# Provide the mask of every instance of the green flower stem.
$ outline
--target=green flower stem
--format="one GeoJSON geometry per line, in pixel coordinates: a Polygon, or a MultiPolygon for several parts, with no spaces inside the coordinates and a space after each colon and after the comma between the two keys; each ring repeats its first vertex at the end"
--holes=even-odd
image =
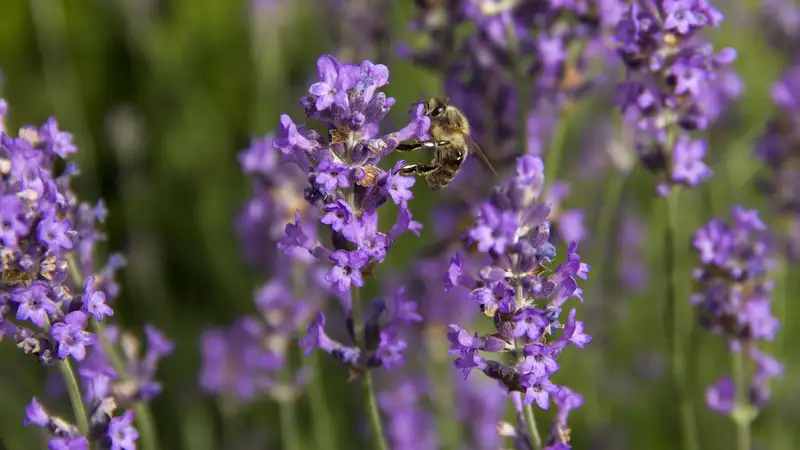
{"type": "MultiPolygon", "coordinates": [[[[365,370],[361,375],[363,379],[364,392],[366,399],[366,411],[373,436],[374,443],[377,450],[388,450],[389,448],[383,430],[382,423],[372,379],[371,371],[365,370]]],[[[358,349],[365,349],[365,342],[363,318],[361,299],[361,293],[359,289],[355,287],[351,287],[351,305],[355,338],[358,349]]]]}
{"type": "Polygon", "coordinates": [[[743,354],[744,349],[740,349],[732,352],[732,369],[736,392],[736,406],[734,412],[733,419],[736,425],[737,431],[736,450],[752,450],[750,425],[755,416],[754,409],[749,403],[747,394],[748,390],[747,381],[745,375],[745,364],[743,354]]]}
{"type": "Polygon", "coordinates": [[[78,431],[85,436],[89,430],[87,414],[83,403],[82,396],[75,372],[69,359],[65,359],[58,362],[58,366],[67,387],[68,392],[77,423],[78,431]]]}
{"type": "Polygon", "coordinates": [[[302,448],[298,430],[296,415],[295,400],[294,398],[279,402],[280,425],[282,449],[287,450],[299,450],[302,448]]]}
{"type": "MultiPolygon", "coordinates": [[[[528,430],[532,450],[540,450],[542,447],[542,440],[537,427],[533,410],[533,404],[529,404],[527,405],[523,405],[523,413],[526,426],[528,430]]],[[[524,305],[524,295],[521,281],[518,281],[515,286],[515,299],[517,305],[524,305]]],[[[525,358],[520,351],[518,357],[519,363],[525,358]]]]}
{"type": "MultiPolygon", "coordinates": [[[[89,427],[88,416],[84,404],[80,387],[69,357],[57,362],[58,367],[66,386],[72,407],[78,430],[83,435],[88,435],[89,427]]],[[[48,318],[46,316],[45,331],[49,334],[51,326],[48,318]]]]}
{"type": "MultiPolygon", "coordinates": [[[[599,219],[592,243],[590,258],[587,262],[592,265],[600,265],[605,259],[606,237],[611,235],[611,229],[615,218],[618,214],[619,205],[623,195],[627,175],[620,173],[614,173],[605,183],[605,191],[599,219]]],[[[601,406],[599,391],[600,376],[603,365],[602,352],[595,351],[585,354],[589,372],[594,374],[593,380],[585,391],[586,417],[589,425],[595,425],[607,422],[607,416],[608,409],[601,406]]],[[[589,277],[586,290],[594,297],[602,300],[605,283],[602,270],[597,276],[589,277]]],[[[589,316],[603,315],[603,304],[590,303],[586,305],[589,310],[589,316]]]]}
{"type": "MultiPolygon", "coordinates": [[[[313,428],[314,448],[323,448],[331,450],[336,450],[338,441],[332,421],[325,391],[324,379],[321,375],[320,354],[315,353],[302,359],[302,363],[310,373],[310,381],[308,389],[313,428]]],[[[304,298],[306,294],[305,281],[307,267],[300,263],[294,263],[292,270],[292,286],[294,295],[298,298],[304,298]]]]}
{"type": "MultiPolygon", "coordinates": [[[[156,438],[157,434],[154,418],[146,402],[138,401],[134,405],[135,417],[137,424],[137,431],[139,432],[143,449],[148,450],[158,450],[159,446],[156,438]]],[[[103,325],[95,319],[91,320],[93,331],[98,335],[101,344],[113,367],[123,381],[127,381],[132,379],[121,357],[112,343],[108,340],[103,325]]]]}
{"type": "Polygon", "coordinates": [[[678,301],[677,288],[680,284],[677,278],[677,269],[675,261],[676,239],[678,204],[678,191],[673,191],[666,197],[666,226],[664,236],[664,267],[667,277],[665,312],[667,341],[671,357],[672,375],[676,397],[678,398],[680,426],[684,450],[699,450],[699,442],[696,427],[694,408],[686,386],[687,377],[686,372],[685,337],[685,326],[684,322],[687,318],[682,304],[678,301]]]}
{"type": "Polygon", "coordinates": [[[331,418],[330,410],[326,398],[324,380],[321,374],[320,354],[314,354],[304,359],[304,362],[310,366],[311,378],[309,388],[309,397],[314,430],[314,448],[318,449],[323,448],[332,450],[336,450],[338,446],[338,439],[331,418]]]}
{"type": "Polygon", "coordinates": [[[518,113],[518,127],[519,143],[522,155],[527,154],[527,120],[530,107],[530,100],[533,81],[527,76],[526,65],[518,45],[518,37],[513,23],[509,23],[505,29],[505,36],[509,46],[509,50],[515,65],[513,74],[514,84],[517,90],[517,95],[519,108],[518,113]]]}
{"type": "Polygon", "coordinates": [[[536,423],[532,404],[528,404],[523,406],[523,412],[525,420],[526,426],[529,429],[530,433],[532,449],[535,450],[540,450],[542,447],[542,441],[536,423]]]}
{"type": "MultiPolygon", "coordinates": [[[[154,419],[146,402],[138,401],[134,406],[136,423],[142,444],[143,450],[158,450],[157,432],[154,419]]],[[[124,381],[128,381],[132,379],[131,375],[129,374],[121,356],[115,347],[107,338],[103,325],[92,317],[91,322],[92,330],[95,332],[106,355],[120,378],[124,381]]],[[[83,286],[83,278],[73,253],[69,253],[66,257],[69,272],[73,282],[77,286],[83,286]]]]}
{"type": "Polygon", "coordinates": [[[561,154],[563,150],[568,128],[568,120],[564,115],[560,115],[551,139],[545,159],[545,192],[552,185],[558,175],[558,172],[561,160],[561,154]]]}

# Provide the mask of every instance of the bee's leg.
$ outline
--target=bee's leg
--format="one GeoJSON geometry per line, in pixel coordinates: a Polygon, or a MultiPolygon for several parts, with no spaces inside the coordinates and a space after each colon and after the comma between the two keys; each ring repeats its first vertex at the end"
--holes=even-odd
{"type": "Polygon", "coordinates": [[[435,170],[438,166],[426,164],[407,164],[400,169],[399,173],[403,175],[416,175],[420,176],[425,175],[435,170]]]}
{"type": "Polygon", "coordinates": [[[407,152],[416,151],[422,149],[426,149],[431,150],[441,146],[445,146],[450,144],[449,141],[437,141],[429,140],[427,141],[414,140],[399,144],[394,150],[402,152],[407,152]]]}

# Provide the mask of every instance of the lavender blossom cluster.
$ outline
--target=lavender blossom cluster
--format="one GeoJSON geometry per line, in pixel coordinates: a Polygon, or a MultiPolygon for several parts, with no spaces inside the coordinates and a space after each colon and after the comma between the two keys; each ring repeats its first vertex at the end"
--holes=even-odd
{"type": "MultiPolygon", "coordinates": [[[[476,0],[461,2],[419,2],[418,14],[410,27],[416,34],[425,37],[423,46],[402,45],[400,53],[422,66],[441,72],[445,78],[444,90],[456,104],[468,111],[477,135],[498,155],[512,164],[520,144],[517,140],[521,125],[533,131],[553,124],[553,106],[560,107],[583,95],[602,80],[602,76],[587,76],[591,55],[603,55],[604,39],[610,35],[623,10],[623,2],[616,1],[541,2],[526,0],[503,1],[476,0]],[[523,123],[517,120],[521,110],[529,118],[523,123]],[[464,36],[464,26],[474,27],[475,31],[464,36]],[[534,110],[542,113],[533,116],[534,110]],[[538,105],[531,104],[535,98],[538,105]]],[[[538,133],[531,132],[526,146],[529,152],[539,154],[538,133]]]]}
{"type": "MultiPolygon", "coordinates": [[[[55,119],[50,117],[41,127],[24,126],[15,137],[4,130],[0,135],[0,172],[2,176],[0,199],[0,248],[2,275],[0,291],[0,337],[12,340],[18,348],[47,366],[58,365],[68,387],[76,416],[72,421],[51,415],[36,397],[32,399],[26,411],[24,424],[33,424],[48,431],[50,449],[88,449],[91,441],[107,448],[133,449],[139,434],[133,423],[135,403],[150,401],[162,390],[155,377],[159,359],[172,353],[173,345],[155,327],[147,326],[148,351],[142,358],[138,353],[138,337],[126,335],[120,341],[124,355],[116,356],[118,363],[112,364],[105,347],[113,348],[120,333],[113,326],[106,328],[102,325],[115,313],[108,302],[117,297],[119,290],[114,273],[125,264],[122,256],[114,255],[96,272],[94,257],[96,244],[105,238],[96,225],[104,221],[107,211],[101,201],[94,206],[80,201],[70,186],[72,178],[78,174],[77,166],[67,159],[77,151],[71,134],[60,130],[55,119]],[[82,384],[82,395],[76,382],[76,375],[82,384]],[[87,331],[91,322],[94,332],[87,331]]],[[[0,101],[0,122],[4,119],[7,107],[4,101],[0,101]]]]}
{"type": "MultiPolygon", "coordinates": [[[[275,135],[270,133],[263,137],[252,141],[250,146],[239,154],[239,160],[243,173],[251,177],[252,195],[237,218],[236,227],[244,257],[248,262],[270,274],[265,283],[256,290],[253,296],[257,314],[240,317],[230,326],[212,328],[203,333],[201,340],[203,363],[199,378],[201,388],[211,394],[222,395],[230,400],[242,403],[252,402],[265,395],[279,402],[291,401],[300,394],[308,381],[309,373],[303,370],[292,373],[288,363],[290,350],[317,310],[328,296],[338,294],[324,278],[328,269],[301,247],[285,254],[277,251],[277,243],[283,238],[286,223],[297,214],[304,220],[309,221],[320,214],[320,209],[307,203],[301,193],[307,182],[307,177],[298,167],[282,164],[280,154],[274,147],[275,135]]],[[[308,227],[303,231],[310,236],[316,236],[316,227],[308,227]]]]}
{"type": "Polygon", "coordinates": [[[617,101],[624,116],[640,130],[637,150],[645,167],[663,178],[657,189],[659,195],[666,195],[674,185],[694,187],[708,180],[713,172],[703,161],[707,150],[707,142],[702,139],[694,139],[690,133],[696,130],[703,130],[720,117],[726,103],[738,97],[742,89],[742,82],[729,68],[738,55],[735,49],[729,47],[715,53],[712,45],[704,41],[698,32],[706,27],[718,27],[724,16],[706,0],[644,0],[631,3],[616,26],[614,40],[619,54],[627,69],[626,81],[620,85],[617,101]]]}
{"type": "MultiPolygon", "coordinates": [[[[474,368],[500,383],[510,392],[524,393],[522,404],[529,405],[534,403],[546,410],[552,397],[559,408],[572,409],[582,402],[579,395],[562,386],[555,385],[550,379],[559,369],[557,359],[569,343],[582,349],[592,338],[583,332],[583,322],[576,320],[577,310],[571,309],[563,325],[560,321],[563,304],[572,297],[582,298],[575,277],[586,279],[590,268],[577,254],[577,243],[570,244],[564,261],[552,273],[548,267],[556,257],[556,247],[549,242],[549,204],[538,202],[544,182],[544,165],[539,158],[528,155],[518,158],[516,174],[505,183],[496,187],[488,201],[479,206],[474,227],[469,232],[469,238],[477,244],[477,250],[487,256],[476,277],[464,271],[463,256],[459,251],[451,260],[450,268],[443,278],[447,291],[457,287],[469,289],[469,300],[480,307],[485,315],[492,318],[496,332],[484,335],[472,334],[458,325],[452,323],[448,337],[451,343],[451,353],[459,356],[453,364],[466,378],[474,368]],[[496,353],[511,355],[510,362],[486,358],[481,354],[496,353]]],[[[553,432],[550,445],[567,444],[563,433],[553,432]]]]}
{"type": "MultiPolygon", "coordinates": [[[[788,219],[785,252],[789,260],[793,262],[800,260],[800,189],[800,171],[797,167],[797,162],[800,157],[800,136],[796,131],[800,123],[800,61],[795,61],[773,85],[771,95],[773,103],[777,106],[777,113],[768,122],[765,130],[755,145],[755,155],[768,169],[767,174],[756,179],[756,189],[768,199],[772,210],[788,219]]],[[[799,7],[796,14],[800,14],[799,7]]]]}
{"type": "Polygon", "coordinates": [[[736,205],[732,210],[732,223],[715,218],[699,229],[692,238],[692,247],[699,254],[700,266],[693,272],[699,291],[690,298],[698,312],[701,325],[710,331],[727,339],[732,352],[747,351],[755,367],[749,386],[748,399],[737,399],[734,383],[729,377],[721,379],[707,390],[706,398],[709,408],[723,414],[732,414],[738,400],[756,408],[762,408],[770,396],[767,382],[782,375],[782,365],[774,358],[760,351],[757,347],[758,341],[772,341],[779,327],[779,322],[772,314],[770,306],[774,281],[768,278],[775,264],[769,242],[766,225],[761,221],[756,210],[748,210],[736,205]]]}
{"type": "Polygon", "coordinates": [[[285,236],[277,245],[288,253],[302,249],[329,266],[324,278],[340,294],[348,323],[348,334],[353,343],[360,343],[359,330],[365,330],[366,342],[354,346],[331,339],[325,332],[325,314],[320,310],[308,328],[308,334],[300,343],[309,352],[317,347],[343,361],[356,371],[382,366],[389,368],[401,362],[405,342],[397,338],[395,325],[419,320],[412,303],[405,301],[401,290],[394,297],[393,310],[381,298],[373,302],[371,314],[364,323],[352,316],[353,300],[347,294],[364,285],[364,276],[373,274],[378,264],[384,261],[388,251],[400,236],[409,230],[418,235],[421,224],[413,220],[407,203],[414,197],[409,188],[414,184],[415,178],[400,175],[401,160],[390,171],[378,167],[379,160],[394,150],[400,142],[414,138],[425,139],[430,120],[422,114],[422,104],[413,108],[411,123],[399,131],[381,135],[378,125],[396,101],[377,90],[388,84],[389,72],[386,66],[365,61],[359,65],[340,63],[331,55],[322,55],[317,62],[319,80],[310,86],[308,95],[301,100],[308,117],[316,120],[328,128],[328,137],[295,124],[289,116],[282,114],[279,135],[274,144],[287,162],[292,162],[307,175],[308,184],[304,191],[305,201],[321,210],[318,221],[330,231],[330,246],[323,244],[310,230],[315,226],[302,220],[298,210],[294,222],[286,225],[285,236]],[[378,209],[390,200],[398,206],[397,221],[385,232],[379,231],[378,209]],[[392,318],[385,323],[379,320],[387,309],[392,318]]]}

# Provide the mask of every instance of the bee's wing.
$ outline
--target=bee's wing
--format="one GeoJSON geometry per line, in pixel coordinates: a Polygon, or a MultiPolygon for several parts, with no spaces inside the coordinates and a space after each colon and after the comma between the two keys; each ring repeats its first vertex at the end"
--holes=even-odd
{"type": "Polygon", "coordinates": [[[497,173],[488,158],[485,154],[481,148],[470,136],[465,134],[464,137],[466,144],[470,151],[478,155],[481,160],[492,173],[497,177],[497,173]]]}

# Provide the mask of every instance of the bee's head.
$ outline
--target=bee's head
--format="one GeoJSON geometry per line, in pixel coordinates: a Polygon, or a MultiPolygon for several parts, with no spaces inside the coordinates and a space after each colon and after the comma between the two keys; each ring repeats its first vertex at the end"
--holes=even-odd
{"type": "Polygon", "coordinates": [[[447,110],[449,103],[449,97],[433,97],[424,102],[424,109],[423,113],[433,119],[437,119],[442,117],[447,110]]]}

